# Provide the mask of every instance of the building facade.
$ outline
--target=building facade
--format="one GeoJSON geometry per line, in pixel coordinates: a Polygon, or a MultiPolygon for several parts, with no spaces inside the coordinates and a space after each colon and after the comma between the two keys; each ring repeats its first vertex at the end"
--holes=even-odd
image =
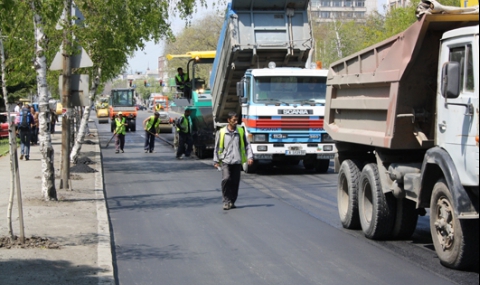
{"type": "Polygon", "coordinates": [[[377,0],[311,0],[311,16],[312,20],[318,23],[327,22],[331,22],[335,20],[350,20],[363,21],[369,13],[371,13],[377,9],[377,0]]]}

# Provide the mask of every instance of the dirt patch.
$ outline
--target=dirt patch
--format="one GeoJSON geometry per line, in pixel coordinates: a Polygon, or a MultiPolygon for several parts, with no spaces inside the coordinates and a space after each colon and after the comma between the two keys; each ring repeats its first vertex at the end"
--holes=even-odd
{"type": "Polygon", "coordinates": [[[16,235],[13,240],[9,237],[0,237],[0,248],[8,249],[15,248],[31,248],[54,249],[60,249],[60,246],[54,242],[46,238],[39,237],[33,236],[29,238],[25,238],[25,243],[21,243],[20,239],[16,235]]]}
{"type": "Polygon", "coordinates": [[[91,173],[98,172],[98,171],[88,166],[88,165],[96,163],[87,157],[82,157],[77,160],[76,165],[70,168],[70,172],[75,173],[91,173]]]}

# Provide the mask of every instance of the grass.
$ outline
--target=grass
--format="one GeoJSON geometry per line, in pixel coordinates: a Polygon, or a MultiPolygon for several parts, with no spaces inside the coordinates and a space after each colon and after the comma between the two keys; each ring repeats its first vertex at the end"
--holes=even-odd
{"type": "MultiPolygon", "coordinates": [[[[9,142],[8,138],[1,138],[0,141],[0,157],[7,155],[9,152],[9,142]]],[[[17,140],[17,144],[18,146],[20,142],[18,138],[17,140]]]]}

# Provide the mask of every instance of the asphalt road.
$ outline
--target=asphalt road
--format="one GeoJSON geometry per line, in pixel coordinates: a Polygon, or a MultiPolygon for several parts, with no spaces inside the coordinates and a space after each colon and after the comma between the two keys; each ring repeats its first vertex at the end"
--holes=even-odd
{"type": "MultiPolygon", "coordinates": [[[[222,211],[220,183],[221,173],[215,170],[210,160],[176,160],[171,146],[158,140],[153,154],[145,154],[143,150],[144,132],[127,133],[125,154],[114,154],[114,143],[102,149],[106,194],[113,235],[116,276],[118,284],[359,284],[479,284],[478,272],[464,272],[447,269],[440,264],[433,248],[428,226],[428,217],[421,217],[412,240],[379,242],[366,239],[360,231],[344,230],[339,222],[336,205],[336,175],[332,171],[322,175],[305,171],[302,166],[276,167],[264,165],[257,174],[243,174],[237,209],[222,211]]],[[[111,136],[108,125],[99,125],[100,140],[103,147],[111,136]]],[[[140,112],[137,129],[141,129],[141,121],[152,113],[140,112]]],[[[163,139],[173,140],[172,135],[162,134],[163,139]]]]}

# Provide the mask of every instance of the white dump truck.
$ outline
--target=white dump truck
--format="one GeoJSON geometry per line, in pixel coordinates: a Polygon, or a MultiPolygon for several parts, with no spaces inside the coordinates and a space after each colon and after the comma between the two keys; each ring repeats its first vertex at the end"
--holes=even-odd
{"type": "Polygon", "coordinates": [[[479,28],[478,6],[472,10],[460,11],[456,8],[442,7],[435,0],[422,3],[430,8],[423,14],[418,16],[419,20],[402,33],[338,61],[330,65],[327,83],[325,129],[336,142],[338,155],[335,161],[338,174],[338,209],[342,225],[348,229],[361,228],[368,239],[408,239],[416,229],[418,216],[427,214],[426,208],[430,208],[430,228],[434,246],[442,264],[451,268],[461,269],[478,267],[479,207],[479,28]],[[454,14],[435,14],[439,7],[449,11],[455,10],[454,14]]]}

